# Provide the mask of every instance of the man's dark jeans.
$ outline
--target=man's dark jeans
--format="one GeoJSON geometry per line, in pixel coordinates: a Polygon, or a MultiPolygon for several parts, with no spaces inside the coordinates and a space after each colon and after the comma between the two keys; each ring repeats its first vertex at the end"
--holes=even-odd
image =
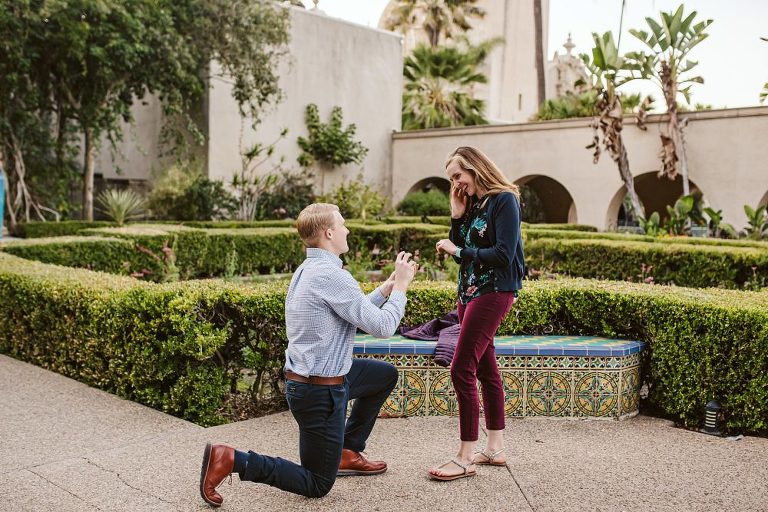
{"type": "Polygon", "coordinates": [[[342,384],[335,386],[315,385],[286,380],[286,397],[291,411],[299,426],[301,466],[280,457],[272,457],[250,452],[246,470],[239,475],[242,480],[264,483],[283,490],[309,497],[322,497],[330,491],[335,481],[343,447],[358,452],[363,451],[380,409],[394,387],[398,376],[396,368],[389,363],[367,359],[353,359],[352,365],[342,384]],[[350,399],[355,399],[350,416],[345,423],[347,404],[350,399]]]}

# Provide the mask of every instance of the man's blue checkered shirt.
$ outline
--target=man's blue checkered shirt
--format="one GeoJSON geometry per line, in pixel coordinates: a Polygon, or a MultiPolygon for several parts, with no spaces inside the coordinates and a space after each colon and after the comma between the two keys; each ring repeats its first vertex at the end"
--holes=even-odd
{"type": "Polygon", "coordinates": [[[394,334],[403,316],[406,302],[405,293],[393,290],[387,300],[378,288],[366,296],[350,273],[342,268],[342,260],[330,252],[316,248],[308,248],[305,260],[294,273],[286,298],[285,308],[288,343],[285,368],[303,376],[337,376],[346,375],[351,367],[354,338],[357,327],[376,337],[385,338],[394,334]]]}

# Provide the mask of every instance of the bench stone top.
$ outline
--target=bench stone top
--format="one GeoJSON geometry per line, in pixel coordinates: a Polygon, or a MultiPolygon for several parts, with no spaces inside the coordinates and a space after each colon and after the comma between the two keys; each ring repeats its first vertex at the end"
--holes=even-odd
{"type": "MultiPolygon", "coordinates": [[[[588,336],[541,336],[518,335],[514,336],[495,336],[496,356],[576,356],[599,357],[622,357],[641,352],[646,344],[641,341],[616,339],[588,336]]],[[[434,354],[437,342],[410,339],[397,335],[387,338],[376,338],[370,335],[358,333],[355,338],[353,354],[434,354]]]]}

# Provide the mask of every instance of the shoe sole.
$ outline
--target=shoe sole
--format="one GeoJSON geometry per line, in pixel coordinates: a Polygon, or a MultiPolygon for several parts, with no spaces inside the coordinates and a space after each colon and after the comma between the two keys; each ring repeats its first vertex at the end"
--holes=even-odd
{"type": "Polygon", "coordinates": [[[427,473],[432,480],[441,481],[451,481],[460,479],[465,478],[475,477],[477,473],[473,471],[474,472],[461,473],[463,474],[448,476],[441,476],[435,475],[431,473],[427,473]]]}
{"type": "Polygon", "coordinates": [[[384,469],[371,471],[347,470],[338,470],[337,475],[338,477],[347,476],[368,476],[381,474],[386,472],[387,468],[382,468],[384,469]]]}
{"type": "Polygon", "coordinates": [[[208,442],[205,448],[202,464],[200,478],[200,484],[199,486],[200,494],[203,500],[210,505],[217,508],[221,506],[221,504],[212,501],[208,499],[204,492],[204,483],[208,468],[210,460],[210,456],[212,448],[212,444],[208,442]]]}

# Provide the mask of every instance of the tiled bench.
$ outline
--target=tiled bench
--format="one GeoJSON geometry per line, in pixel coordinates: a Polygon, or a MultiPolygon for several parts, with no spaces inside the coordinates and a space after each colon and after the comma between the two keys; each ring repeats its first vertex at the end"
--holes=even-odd
{"type": "MultiPolygon", "coordinates": [[[[497,358],[505,387],[505,410],[507,416],[597,417],[622,419],[637,414],[640,377],[640,358],[644,342],[579,336],[497,336],[495,343],[497,358]]],[[[412,340],[398,336],[383,340],[358,333],[354,347],[354,356],[388,361],[398,367],[400,374],[398,384],[383,407],[383,412],[396,416],[458,415],[457,404],[448,369],[435,364],[433,358],[436,342],[412,340]]]]}

